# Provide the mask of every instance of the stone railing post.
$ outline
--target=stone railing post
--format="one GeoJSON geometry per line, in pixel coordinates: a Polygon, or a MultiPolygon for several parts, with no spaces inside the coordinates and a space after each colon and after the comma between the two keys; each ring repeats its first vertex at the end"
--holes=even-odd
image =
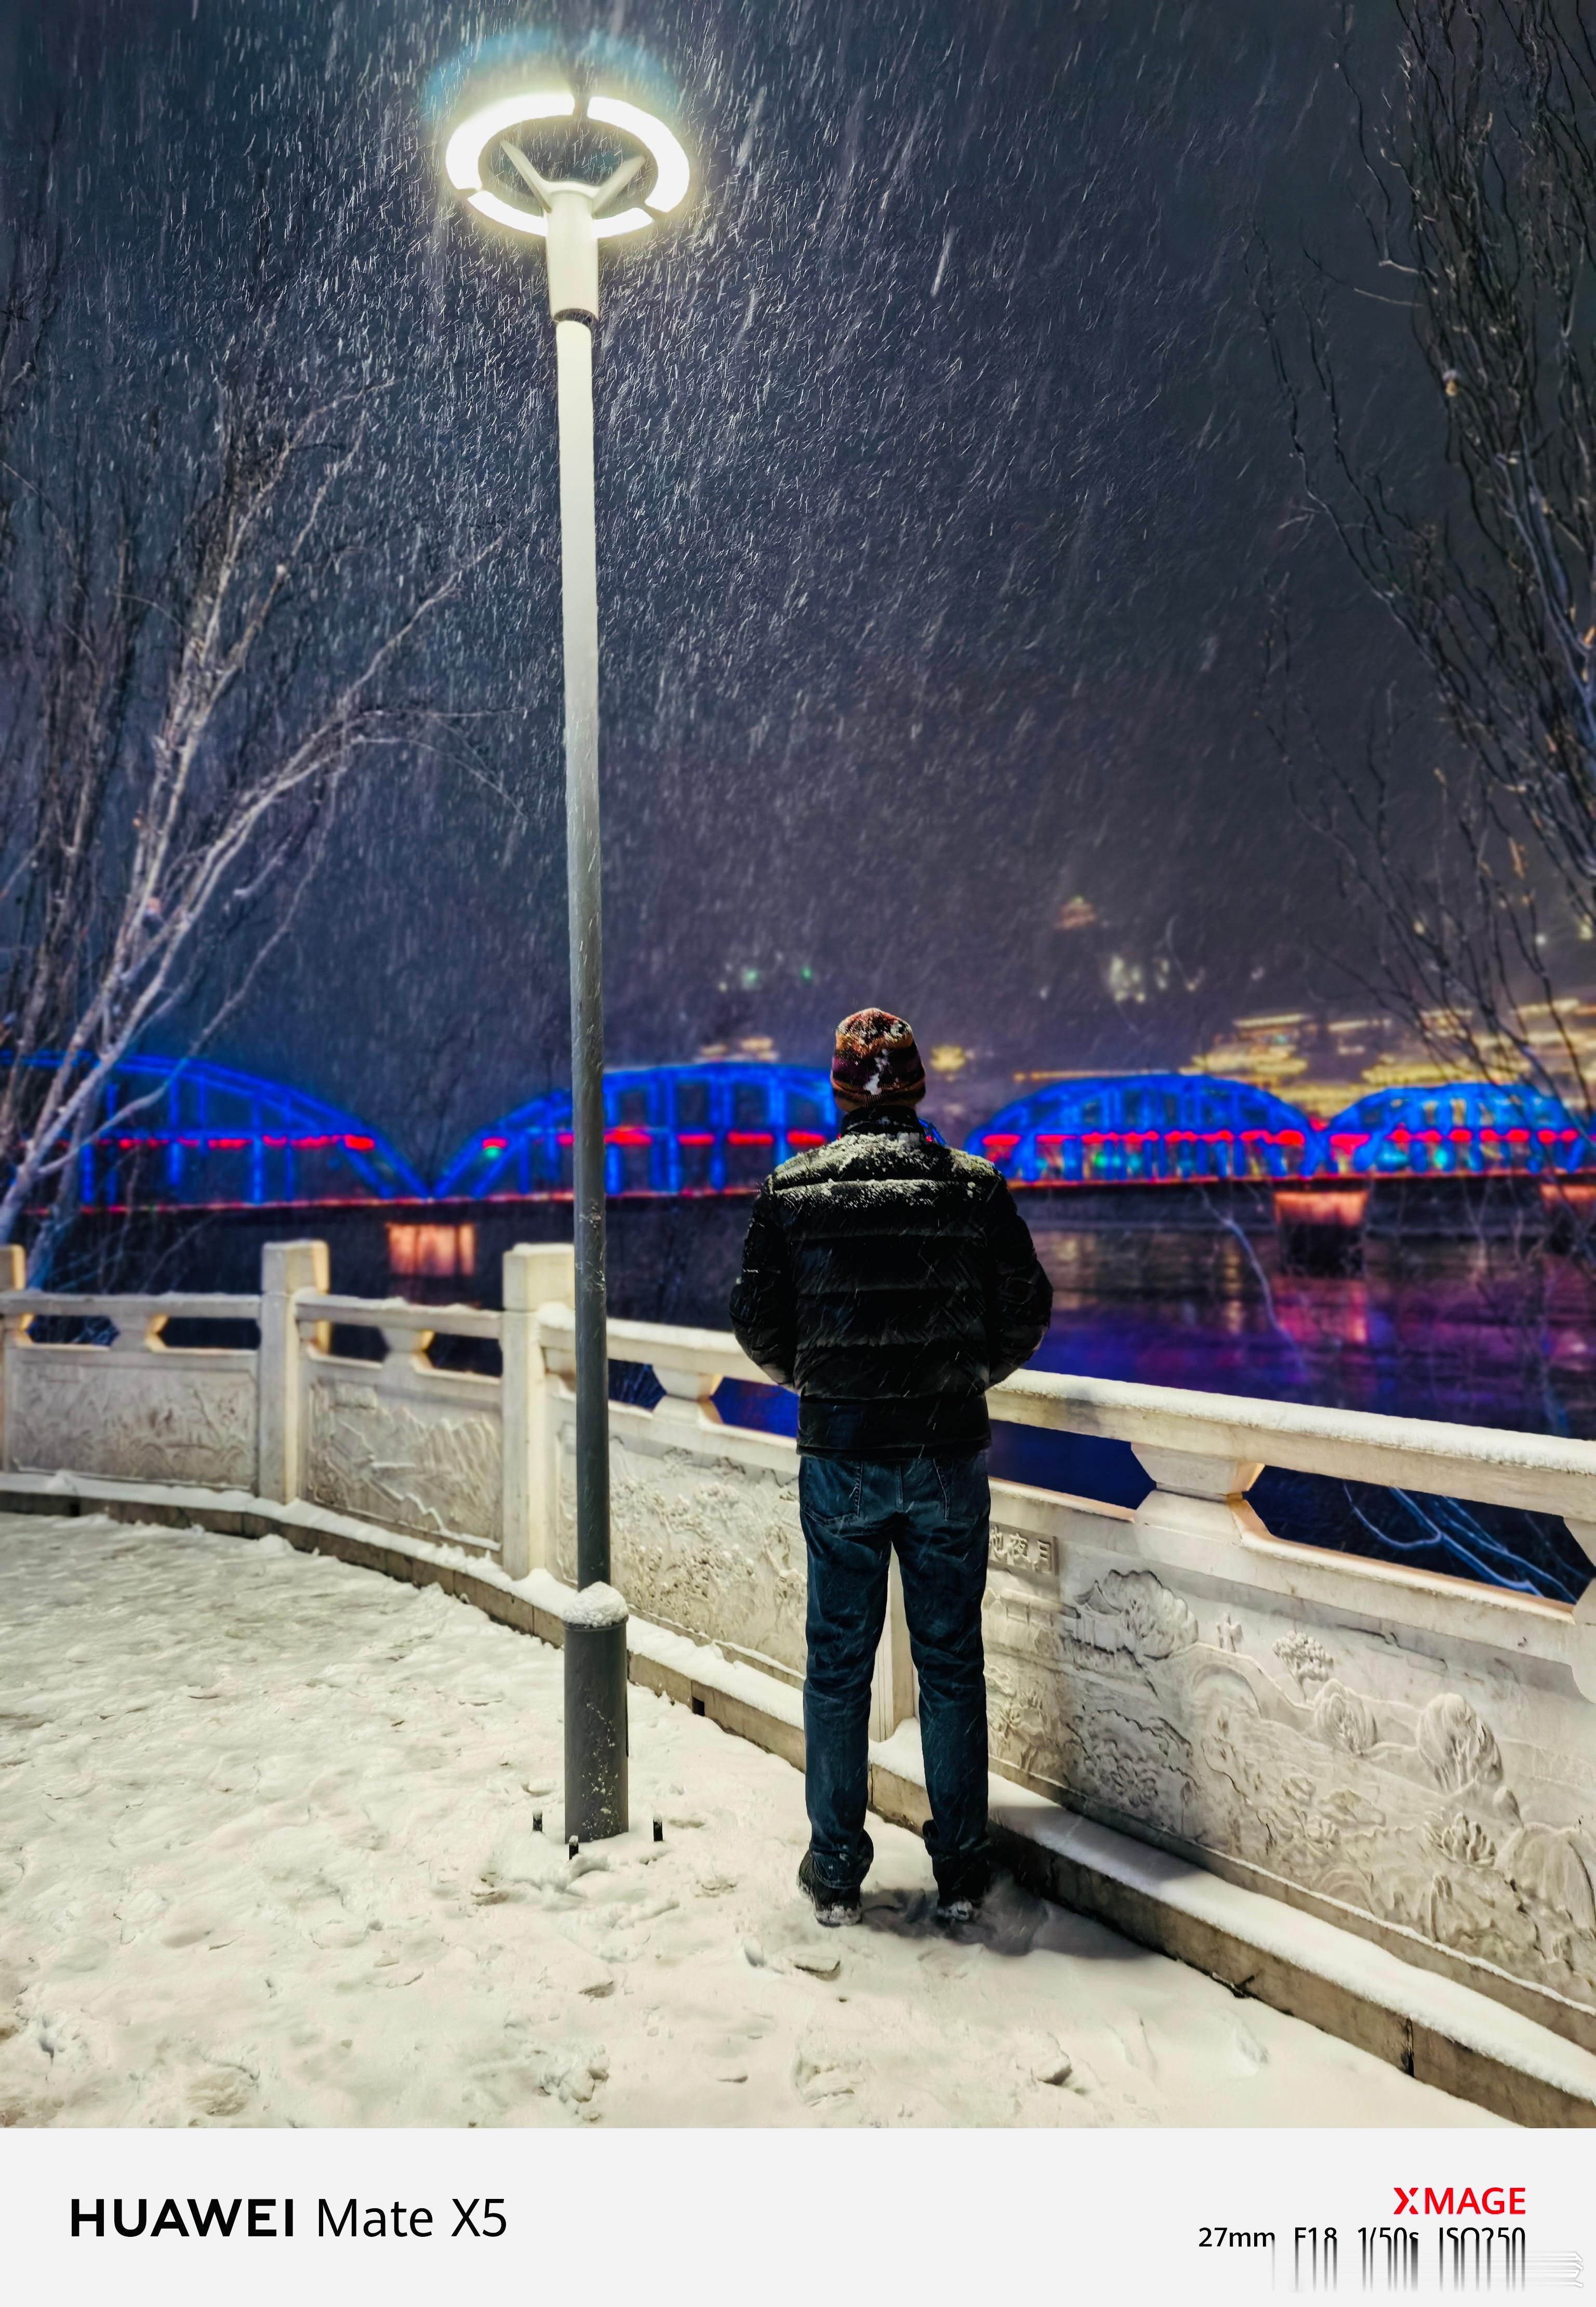
{"type": "Polygon", "coordinates": [[[1137,1444],[1133,1445],[1136,1458],[1157,1487],[1136,1511],[1137,1523],[1184,1537],[1231,1544],[1248,1536],[1267,1535],[1253,1509],[1247,1504],[1245,1493],[1263,1471],[1262,1463],[1137,1444]]]}
{"type": "MultiPolygon", "coordinates": [[[[10,1388],[13,1365],[9,1348],[13,1335],[19,1334],[24,1316],[15,1316],[0,1323],[0,1468],[10,1467],[10,1388]]],[[[15,1292],[27,1287],[25,1250],[20,1243],[0,1244],[0,1290],[15,1292]]]]}
{"type": "Polygon", "coordinates": [[[320,1240],[269,1243],[263,1248],[258,1367],[258,1496],[287,1504],[301,1493],[302,1345],[294,1302],[298,1292],[327,1292],[330,1271],[328,1246],[320,1240]]]}
{"type": "Polygon", "coordinates": [[[574,1305],[574,1251],[569,1244],[522,1244],[507,1252],[502,1261],[502,1565],[510,1578],[523,1579],[532,1569],[549,1566],[553,1525],[553,1439],[549,1376],[537,1335],[537,1309],[550,1302],[574,1305]]]}

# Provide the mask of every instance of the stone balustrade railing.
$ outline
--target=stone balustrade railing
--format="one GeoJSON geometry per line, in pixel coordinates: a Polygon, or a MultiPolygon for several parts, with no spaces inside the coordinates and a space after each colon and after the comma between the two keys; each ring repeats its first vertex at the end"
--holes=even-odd
{"type": "MultiPolygon", "coordinates": [[[[1369,1937],[1596,2047],[1596,1445],[1026,1371],[992,1392],[995,1419],[1128,1442],[1155,1486],[1137,1509],[996,1482],[986,1630],[993,1767],[1077,1811],[1369,1937]],[[1592,1561],[1592,1582],[1574,1606],[1306,1546],[1265,1527],[1246,1495],[1266,1464],[1561,1515],[1592,1561]]],[[[260,1297],[54,1297],[23,1291],[18,1261],[0,1298],[0,1461],[11,1474],[205,1487],[344,1518],[493,1560],[503,1579],[573,1578],[571,1251],[522,1247],[505,1259],[502,1313],[332,1296],[322,1245],[269,1247],[260,1297]],[[259,1347],[167,1344],[174,1323],[256,1323],[259,1347]],[[499,1375],[437,1367],[428,1350],[442,1336],[499,1350],[499,1375]],[[41,1343],[34,1325],[55,1316],[90,1318],[114,1342],[41,1343]],[[353,1329],[368,1334],[369,1359],[332,1350],[353,1329]]],[[[793,1441],[724,1423],[714,1397],[724,1378],[759,1379],[729,1334],[615,1320],[611,1355],[651,1368],[664,1394],[654,1408],[612,1404],[614,1577],[636,1614],[792,1685],[802,1676],[805,1576],[793,1441]]],[[[896,1591],[877,1673],[872,1729],[884,1739],[914,1712],[914,1672],[896,1591]]]]}

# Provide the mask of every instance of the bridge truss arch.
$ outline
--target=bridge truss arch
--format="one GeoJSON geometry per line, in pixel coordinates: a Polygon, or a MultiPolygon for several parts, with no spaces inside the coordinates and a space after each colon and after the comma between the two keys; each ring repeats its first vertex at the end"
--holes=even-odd
{"type": "Polygon", "coordinates": [[[1596,1168],[1589,1123],[1581,1123],[1558,1099],[1527,1084],[1501,1085],[1465,1082],[1419,1088],[1396,1087],[1371,1093],[1350,1105],[1329,1123],[1324,1132],[1324,1168],[1326,1173],[1356,1176],[1391,1174],[1465,1175],[1567,1173],[1596,1168]]]}
{"type": "MultiPolygon", "coordinates": [[[[772,1063],[718,1061],[612,1069],[605,1076],[606,1193],[708,1194],[758,1187],[773,1166],[804,1148],[824,1144],[835,1132],[835,1108],[828,1075],[824,1069],[772,1063]]],[[[439,1199],[568,1193],[571,1186],[571,1099],[569,1090],[555,1090],[519,1106],[468,1140],[445,1170],[435,1188],[439,1199]]]]}
{"type": "MultiPolygon", "coordinates": [[[[428,1189],[389,1141],[355,1116],[279,1082],[205,1061],[135,1055],[121,1061],[110,1073],[99,1130],[79,1154],[79,1196],[86,1210],[143,1205],[256,1206],[267,1204],[426,1198],[428,1189]]],[[[42,1070],[58,1067],[60,1056],[48,1052],[23,1062],[42,1070]]]]}
{"type": "Polygon", "coordinates": [[[1012,1183],[1171,1182],[1298,1177],[1312,1173],[1321,1154],[1317,1135],[1303,1115],[1271,1093],[1242,1082],[1204,1075],[1147,1073],[1062,1080],[1002,1109],[965,1139],[966,1149],[990,1159],[1012,1183]]]}

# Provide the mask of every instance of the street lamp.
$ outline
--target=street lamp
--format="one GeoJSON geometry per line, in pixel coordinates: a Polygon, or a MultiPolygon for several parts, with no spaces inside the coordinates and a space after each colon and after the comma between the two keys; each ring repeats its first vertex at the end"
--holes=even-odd
{"type": "Polygon", "coordinates": [[[546,241],[548,296],[556,338],[566,763],[567,849],[573,1104],[573,1225],[575,1264],[577,1603],[567,1617],[564,1654],[566,1833],[587,1840],[624,1832],[628,1824],[625,1606],[602,1593],[583,1603],[583,1590],[608,1587],[610,1564],[600,823],[598,775],[598,679],[592,330],[598,315],[598,242],[645,232],[684,201],[691,170],[681,143],[658,117],[614,96],[551,83],[520,89],[477,107],[451,129],[444,151],[444,173],[471,210],[497,227],[546,241]],[[618,142],[641,147],[596,184],[570,176],[550,180],[532,163],[515,133],[532,127],[545,134],[586,118],[618,142]],[[539,205],[527,208],[484,181],[490,153],[502,158],[539,205]],[[631,190],[635,203],[616,210],[613,203],[631,190]]]}

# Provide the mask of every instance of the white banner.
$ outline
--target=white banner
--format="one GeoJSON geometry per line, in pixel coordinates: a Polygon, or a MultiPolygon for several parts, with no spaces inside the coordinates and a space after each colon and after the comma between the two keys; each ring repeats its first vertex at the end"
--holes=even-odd
{"type": "Polygon", "coordinates": [[[375,2294],[389,2307],[479,2294],[485,2300],[690,2301],[697,2307],[829,2307],[836,2300],[947,2303],[991,2296],[1029,2302],[1237,2302],[1273,2295],[1425,2296],[1588,2294],[1596,2265],[1596,2159],[1588,2133],[1514,2131],[10,2131],[0,2141],[5,2290],[15,2301],[281,2303],[307,2307],[375,2294]]]}

